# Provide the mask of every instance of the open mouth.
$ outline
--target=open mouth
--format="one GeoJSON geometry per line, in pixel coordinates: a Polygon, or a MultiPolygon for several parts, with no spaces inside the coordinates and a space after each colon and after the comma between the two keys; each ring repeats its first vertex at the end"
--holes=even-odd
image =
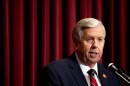
{"type": "Polygon", "coordinates": [[[91,51],[88,53],[93,54],[99,54],[96,52],[91,52],[91,51]]]}
{"type": "Polygon", "coordinates": [[[94,57],[98,55],[98,53],[96,52],[89,52],[90,56],[94,57]]]}

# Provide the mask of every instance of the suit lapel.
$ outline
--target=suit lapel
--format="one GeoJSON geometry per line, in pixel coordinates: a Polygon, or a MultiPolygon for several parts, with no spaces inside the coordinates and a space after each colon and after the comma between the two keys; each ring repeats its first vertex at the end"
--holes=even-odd
{"type": "Polygon", "coordinates": [[[85,78],[79,65],[77,61],[74,53],[73,53],[69,60],[69,66],[72,74],[74,78],[79,86],[88,86],[87,82],[85,78]]]}
{"type": "Polygon", "coordinates": [[[109,84],[111,83],[108,83],[108,78],[106,77],[108,77],[103,66],[100,64],[98,64],[98,68],[99,76],[102,86],[111,86],[109,84]]]}
{"type": "MultiPolygon", "coordinates": [[[[77,61],[74,52],[69,58],[68,62],[69,64],[70,70],[72,74],[72,75],[76,81],[78,85],[79,86],[88,86],[87,82],[85,78],[79,65],[77,61]]],[[[100,80],[102,86],[110,86],[111,83],[108,83],[108,78],[107,77],[109,76],[107,76],[105,68],[102,66],[104,65],[98,64],[98,73],[100,80]]]]}

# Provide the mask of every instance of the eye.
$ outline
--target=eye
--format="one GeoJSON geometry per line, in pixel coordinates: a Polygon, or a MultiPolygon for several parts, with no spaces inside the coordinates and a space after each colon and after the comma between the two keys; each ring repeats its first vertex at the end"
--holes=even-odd
{"type": "Polygon", "coordinates": [[[104,40],[103,38],[98,38],[98,42],[99,40],[100,42],[104,40]]]}
{"type": "Polygon", "coordinates": [[[85,39],[87,42],[92,42],[93,40],[93,38],[91,37],[89,37],[85,39]]]}

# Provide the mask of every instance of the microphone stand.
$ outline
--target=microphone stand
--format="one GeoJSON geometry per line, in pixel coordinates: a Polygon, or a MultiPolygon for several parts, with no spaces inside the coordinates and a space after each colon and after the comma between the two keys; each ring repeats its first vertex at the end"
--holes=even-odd
{"type": "Polygon", "coordinates": [[[130,85],[130,77],[125,74],[125,73],[120,70],[121,73],[120,73],[117,71],[115,71],[115,75],[116,74],[125,81],[130,85]]]}
{"type": "Polygon", "coordinates": [[[113,63],[107,62],[103,65],[109,69],[117,75],[122,79],[128,83],[130,86],[130,77],[125,74],[121,69],[116,67],[113,63]]]}

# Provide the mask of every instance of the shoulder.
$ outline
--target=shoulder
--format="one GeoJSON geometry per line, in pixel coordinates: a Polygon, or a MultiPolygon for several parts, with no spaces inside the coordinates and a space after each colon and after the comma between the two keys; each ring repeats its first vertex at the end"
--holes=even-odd
{"type": "Polygon", "coordinates": [[[58,79],[61,79],[65,74],[66,76],[66,72],[63,71],[66,70],[67,67],[65,69],[66,64],[67,66],[68,59],[69,58],[66,58],[61,60],[55,61],[54,61],[45,66],[42,70],[40,76],[41,74],[40,79],[41,77],[40,82],[41,86],[45,86],[44,85],[48,86],[53,85],[58,86],[62,86],[60,84],[60,80],[58,79]]]}
{"type": "Polygon", "coordinates": [[[48,67],[61,67],[67,64],[68,62],[68,58],[63,58],[65,59],[57,60],[51,62],[47,65],[45,66],[48,67]]]}
{"type": "Polygon", "coordinates": [[[62,71],[64,69],[65,70],[68,66],[68,58],[65,58],[65,59],[54,61],[53,61],[45,66],[43,69],[44,72],[44,70],[53,71],[62,71]]]}
{"type": "Polygon", "coordinates": [[[74,53],[68,57],[65,58],[60,60],[53,61],[47,65],[46,64],[46,68],[59,70],[63,69],[67,69],[69,66],[70,64],[71,66],[71,63],[76,62],[75,58],[76,60],[74,53]]]}

